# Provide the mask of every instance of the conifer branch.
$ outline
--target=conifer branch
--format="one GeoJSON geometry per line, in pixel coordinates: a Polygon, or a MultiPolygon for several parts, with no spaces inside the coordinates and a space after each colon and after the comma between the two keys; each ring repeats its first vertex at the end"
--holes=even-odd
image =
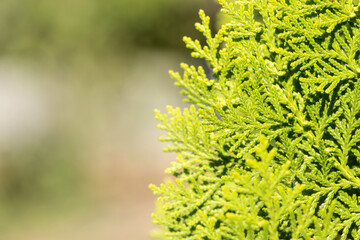
{"type": "Polygon", "coordinates": [[[159,128],[169,133],[159,140],[173,143],[164,150],[177,152],[177,159],[165,172],[176,177],[175,182],[167,182],[158,187],[151,185],[154,193],[160,195],[159,200],[162,204],[158,213],[153,216],[155,222],[163,227],[165,239],[236,239],[263,240],[274,239],[351,240],[360,239],[360,149],[360,61],[360,19],[359,4],[349,0],[245,0],[239,1],[219,0],[223,13],[232,19],[226,23],[214,34],[209,27],[210,19],[202,10],[199,14],[201,22],[194,25],[204,36],[207,42],[202,46],[199,41],[184,37],[185,45],[192,50],[193,57],[206,59],[212,69],[212,74],[207,74],[203,68],[182,64],[183,74],[170,71],[176,86],[181,87],[186,101],[192,105],[182,111],[178,108],[167,107],[168,115],[155,111],[155,118],[160,121],[159,128]]]}

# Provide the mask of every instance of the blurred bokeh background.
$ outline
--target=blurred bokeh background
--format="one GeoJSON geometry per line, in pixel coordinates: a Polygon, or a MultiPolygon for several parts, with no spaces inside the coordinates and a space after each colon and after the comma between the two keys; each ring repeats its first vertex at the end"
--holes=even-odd
{"type": "Polygon", "coordinates": [[[141,240],[150,239],[150,232],[153,227],[150,215],[154,210],[156,198],[148,188],[149,183],[159,184],[165,177],[164,170],[175,159],[174,155],[162,153],[163,145],[156,140],[163,133],[156,129],[157,122],[153,119],[153,108],[164,110],[167,104],[183,107],[182,98],[168,75],[168,69],[178,70],[179,62],[202,64],[191,59],[181,39],[183,35],[201,39],[201,35],[194,30],[194,24],[198,20],[198,9],[204,9],[208,15],[215,16],[219,6],[212,0],[40,0],[0,0],[0,239],[13,240],[141,240]]]}

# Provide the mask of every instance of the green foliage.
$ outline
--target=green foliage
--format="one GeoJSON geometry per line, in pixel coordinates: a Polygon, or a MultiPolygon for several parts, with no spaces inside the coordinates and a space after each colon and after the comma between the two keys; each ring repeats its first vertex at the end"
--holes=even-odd
{"type": "Polygon", "coordinates": [[[184,74],[170,72],[191,107],[182,111],[178,108],[168,107],[168,114],[155,113],[156,119],[160,121],[159,128],[169,133],[159,140],[173,142],[164,150],[177,152],[177,159],[166,172],[176,177],[175,182],[167,182],[158,187],[151,185],[154,193],[160,195],[161,210],[153,216],[155,223],[163,227],[163,239],[319,239],[360,240],[360,84],[358,80],[360,72],[360,16],[358,3],[347,0],[322,1],[318,0],[253,0],[233,1],[219,0],[227,20],[214,35],[209,28],[210,19],[200,10],[201,22],[194,25],[206,37],[206,46],[201,45],[199,41],[184,37],[185,45],[193,50],[192,57],[206,59],[212,71],[209,75],[204,68],[181,64],[184,74]]]}
{"type": "Polygon", "coordinates": [[[126,49],[130,46],[157,46],[178,47],[179,37],[184,32],[190,31],[194,16],[189,9],[196,9],[202,4],[211,7],[207,0],[174,0],[170,1],[162,0],[73,0],[53,1],[39,0],[35,1],[25,0],[2,0],[0,11],[0,54],[5,55],[31,55],[54,54],[60,57],[77,54],[102,53],[112,53],[126,49]],[[176,28],[176,32],[170,30],[176,28]]]}

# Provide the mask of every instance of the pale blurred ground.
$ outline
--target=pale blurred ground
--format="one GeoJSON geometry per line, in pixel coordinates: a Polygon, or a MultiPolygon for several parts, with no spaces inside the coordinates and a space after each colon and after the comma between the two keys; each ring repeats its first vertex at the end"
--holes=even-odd
{"type": "Polygon", "coordinates": [[[153,112],[155,108],[165,110],[165,105],[185,106],[179,93],[180,89],[173,86],[173,81],[168,75],[168,69],[178,70],[179,62],[193,62],[181,41],[181,35],[198,36],[190,32],[197,17],[198,8],[202,6],[213,14],[217,7],[212,0],[174,1],[155,0],[152,5],[146,0],[90,0],[59,1],[25,0],[4,0],[0,5],[0,211],[0,240],[145,240],[150,239],[150,232],[154,227],[150,215],[154,211],[156,198],[148,188],[149,183],[160,184],[165,178],[164,170],[176,157],[172,154],[165,154],[160,150],[166,145],[157,141],[162,132],[157,130],[153,112]],[[98,16],[105,20],[98,24],[95,17],[89,23],[87,15],[98,16]],[[124,10],[125,2],[131,3],[132,11],[124,10]],[[162,14],[158,19],[144,13],[162,14]],[[162,22],[177,23],[174,28],[162,22]],[[168,9],[173,9],[173,13],[163,15],[168,9]],[[117,21],[124,21],[123,25],[116,26],[117,21]],[[100,14],[106,14],[111,17],[103,18],[100,14]],[[78,7],[70,10],[69,6],[78,7]],[[157,27],[163,28],[159,33],[157,27]]]}
{"type": "MultiPolygon", "coordinates": [[[[1,148],[6,149],[21,148],[37,141],[41,144],[54,129],[59,128],[71,135],[72,140],[76,139],[77,151],[81,154],[82,174],[86,175],[84,194],[77,199],[69,199],[69,206],[61,206],[64,210],[51,209],[51,206],[34,206],[29,213],[19,213],[20,219],[14,218],[10,229],[3,229],[3,239],[25,240],[38,239],[149,239],[149,233],[152,227],[150,215],[154,208],[154,198],[147,186],[151,183],[160,183],[164,176],[163,171],[174,156],[161,153],[162,144],[155,139],[162,133],[155,128],[156,122],[153,118],[153,108],[164,108],[165,104],[182,105],[177,89],[172,86],[172,81],[168,78],[167,70],[176,66],[181,58],[181,54],[157,50],[143,50],[137,57],[121,65],[127,69],[117,69],[112,74],[113,81],[105,86],[99,83],[89,86],[70,81],[66,84],[60,84],[58,78],[67,77],[57,71],[41,73],[41,66],[20,66],[16,64],[4,62],[0,63],[0,110],[1,148]],[[117,79],[126,78],[125,82],[116,82],[117,79]],[[84,206],[81,200],[85,201],[84,206]]],[[[89,77],[97,77],[99,69],[89,69],[90,72],[75,73],[89,77]]],[[[22,180],[31,182],[31,178],[22,180]]]]}

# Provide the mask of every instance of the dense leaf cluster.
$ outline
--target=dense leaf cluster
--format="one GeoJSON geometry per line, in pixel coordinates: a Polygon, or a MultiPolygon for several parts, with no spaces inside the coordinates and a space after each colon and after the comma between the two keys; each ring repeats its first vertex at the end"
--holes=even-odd
{"type": "Polygon", "coordinates": [[[205,59],[213,70],[210,77],[203,68],[182,64],[183,74],[170,72],[191,106],[183,110],[168,107],[168,115],[156,111],[156,118],[160,121],[159,128],[169,133],[160,140],[172,142],[165,150],[177,152],[177,159],[167,171],[176,177],[176,181],[165,183],[158,187],[150,186],[160,196],[161,207],[153,220],[163,228],[163,239],[257,239],[261,240],[274,239],[360,239],[360,80],[360,19],[359,6],[351,0],[256,0],[232,1],[220,0],[222,11],[230,20],[224,24],[216,34],[212,34],[209,25],[210,19],[200,10],[201,22],[194,25],[206,37],[206,46],[202,46],[198,40],[184,38],[187,47],[193,50],[192,57],[205,59]]]}

